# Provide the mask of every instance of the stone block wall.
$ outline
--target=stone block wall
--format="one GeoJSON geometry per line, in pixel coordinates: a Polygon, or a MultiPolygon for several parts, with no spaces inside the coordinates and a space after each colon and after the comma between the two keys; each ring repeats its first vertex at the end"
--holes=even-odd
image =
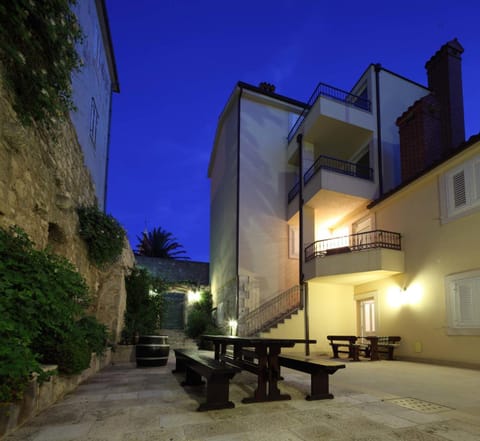
{"type": "Polygon", "coordinates": [[[33,127],[22,127],[11,105],[11,100],[0,76],[0,226],[5,228],[11,225],[17,225],[24,229],[39,248],[50,246],[54,251],[70,260],[84,277],[90,289],[93,300],[91,311],[100,321],[108,326],[116,342],[120,339],[126,302],[124,276],[134,264],[133,254],[127,241],[122,255],[118,262],[103,270],[98,269],[89,263],[86,246],[78,234],[78,219],[76,208],[83,205],[91,205],[97,201],[91,177],[85,165],[81,148],[77,140],[75,129],[69,121],[61,125],[59,134],[54,138],[33,127]]]}

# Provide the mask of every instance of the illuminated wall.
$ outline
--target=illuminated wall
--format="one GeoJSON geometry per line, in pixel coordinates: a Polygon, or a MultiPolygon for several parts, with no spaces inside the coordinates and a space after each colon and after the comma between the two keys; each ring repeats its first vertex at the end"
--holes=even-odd
{"type": "Polygon", "coordinates": [[[406,357],[480,365],[480,352],[471,349],[480,345],[480,335],[448,335],[447,326],[446,295],[445,279],[448,275],[479,269],[480,263],[478,251],[480,247],[480,236],[477,229],[480,224],[480,212],[470,212],[464,216],[447,223],[442,223],[440,209],[442,194],[441,178],[444,172],[472,156],[480,154],[480,146],[479,142],[469,149],[408,186],[373,208],[376,218],[377,228],[400,232],[402,236],[402,245],[405,252],[405,273],[382,281],[356,286],[355,295],[375,291],[378,295],[378,311],[379,333],[383,335],[401,335],[402,343],[398,350],[398,354],[406,357]]]}

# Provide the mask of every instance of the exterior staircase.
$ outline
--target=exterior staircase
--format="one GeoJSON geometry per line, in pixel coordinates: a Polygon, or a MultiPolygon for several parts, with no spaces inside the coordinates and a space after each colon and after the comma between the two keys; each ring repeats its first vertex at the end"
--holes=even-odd
{"type": "Polygon", "coordinates": [[[303,308],[300,286],[296,285],[283,292],[264,303],[259,307],[251,311],[247,314],[239,318],[238,334],[242,336],[250,336],[265,332],[277,326],[282,323],[303,308]]]}

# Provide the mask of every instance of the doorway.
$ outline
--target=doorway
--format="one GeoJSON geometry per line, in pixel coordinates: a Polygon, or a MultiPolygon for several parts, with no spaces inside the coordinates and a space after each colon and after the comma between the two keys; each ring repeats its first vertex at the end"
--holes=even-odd
{"type": "Polygon", "coordinates": [[[359,319],[358,324],[358,333],[360,337],[363,337],[375,335],[377,328],[376,309],[376,302],[374,297],[371,297],[363,299],[357,301],[357,307],[359,319]]]}

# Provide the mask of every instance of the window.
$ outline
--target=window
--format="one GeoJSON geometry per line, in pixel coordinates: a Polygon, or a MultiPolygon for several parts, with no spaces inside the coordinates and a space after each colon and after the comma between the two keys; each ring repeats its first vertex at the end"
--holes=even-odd
{"type": "Polygon", "coordinates": [[[289,258],[294,259],[298,259],[299,257],[299,227],[297,226],[293,226],[289,225],[289,258]]]}
{"type": "Polygon", "coordinates": [[[95,100],[92,96],[91,102],[90,117],[90,121],[89,134],[94,146],[96,146],[97,127],[98,125],[99,114],[96,105],[95,100]]]}
{"type": "Polygon", "coordinates": [[[444,188],[442,194],[442,221],[446,222],[452,219],[469,213],[474,209],[480,209],[480,156],[468,161],[446,173],[442,178],[444,188]]]}
{"type": "Polygon", "coordinates": [[[453,275],[446,277],[446,298],[448,329],[448,334],[473,335],[480,335],[480,270],[475,271],[471,271],[453,275]]]}

